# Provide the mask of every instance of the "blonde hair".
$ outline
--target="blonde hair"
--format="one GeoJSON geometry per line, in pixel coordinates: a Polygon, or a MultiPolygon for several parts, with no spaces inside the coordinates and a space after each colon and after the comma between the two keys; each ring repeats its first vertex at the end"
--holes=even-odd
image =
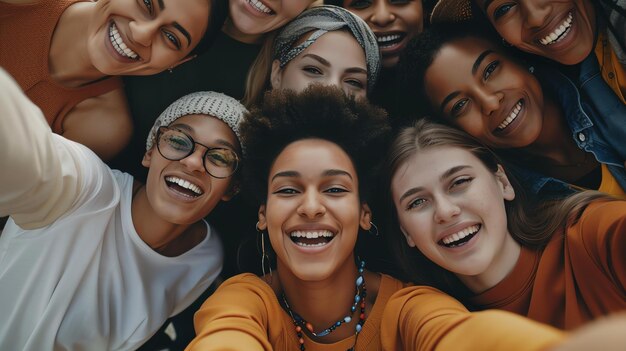
{"type": "MultiPolygon", "coordinates": [[[[495,153],[476,139],[461,130],[422,119],[416,122],[413,126],[402,129],[391,144],[383,169],[386,173],[384,179],[387,238],[392,250],[397,253],[396,258],[407,279],[418,283],[434,285],[452,294],[460,288],[460,282],[447,271],[431,262],[416,249],[408,246],[403,233],[401,233],[397,214],[391,194],[391,179],[400,167],[408,162],[410,158],[420,151],[436,147],[456,147],[468,151],[481,161],[486,168],[495,173],[503,162],[495,153]]],[[[555,233],[576,223],[584,210],[591,202],[616,200],[608,195],[595,191],[586,191],[575,194],[563,199],[555,199],[544,201],[529,201],[517,180],[504,170],[516,194],[515,200],[505,202],[508,229],[514,239],[523,246],[537,248],[545,246],[555,233]]]]}

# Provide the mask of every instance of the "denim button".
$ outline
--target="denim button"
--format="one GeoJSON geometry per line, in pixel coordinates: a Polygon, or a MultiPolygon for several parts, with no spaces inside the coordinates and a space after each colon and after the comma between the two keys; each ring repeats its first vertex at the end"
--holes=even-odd
{"type": "Polygon", "coordinates": [[[584,133],[580,132],[579,134],[578,132],[578,139],[582,142],[584,142],[586,139],[586,135],[585,137],[584,133]]]}

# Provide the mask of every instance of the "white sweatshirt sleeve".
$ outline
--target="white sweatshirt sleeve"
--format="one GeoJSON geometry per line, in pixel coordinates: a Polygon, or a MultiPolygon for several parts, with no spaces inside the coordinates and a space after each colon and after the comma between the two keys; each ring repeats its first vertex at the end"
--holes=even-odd
{"type": "Polygon", "coordinates": [[[40,109],[27,98],[10,75],[0,68],[0,216],[11,216],[17,225],[25,229],[32,229],[44,226],[53,222],[70,208],[78,195],[81,175],[78,166],[79,158],[75,151],[76,147],[60,136],[53,134],[40,109]]]}

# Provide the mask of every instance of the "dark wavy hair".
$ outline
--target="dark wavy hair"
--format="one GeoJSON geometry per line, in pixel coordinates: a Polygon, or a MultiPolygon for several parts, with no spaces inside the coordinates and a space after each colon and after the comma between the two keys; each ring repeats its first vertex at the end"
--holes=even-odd
{"type": "MultiPolygon", "coordinates": [[[[420,284],[432,285],[458,298],[466,294],[467,290],[454,274],[433,263],[417,249],[407,245],[404,235],[400,230],[400,225],[391,192],[391,181],[396,171],[420,151],[438,147],[456,147],[466,150],[478,158],[487,169],[495,173],[503,162],[493,151],[465,132],[448,126],[423,119],[415,122],[413,126],[402,129],[392,142],[384,164],[385,213],[386,239],[403,274],[402,278],[420,284]]],[[[540,201],[526,197],[523,189],[515,178],[505,170],[507,176],[515,192],[515,199],[505,202],[508,229],[514,239],[524,247],[539,248],[545,246],[554,234],[577,222],[586,207],[593,201],[610,201],[612,197],[596,191],[585,191],[566,198],[540,201]]]]}
{"type": "Polygon", "coordinates": [[[265,94],[262,104],[257,107],[253,107],[242,123],[241,128],[242,141],[245,149],[243,173],[247,194],[253,196],[254,205],[264,204],[267,196],[268,179],[271,166],[282,150],[291,143],[303,139],[318,138],[337,144],[351,159],[355,167],[359,181],[359,193],[362,204],[367,201],[378,166],[383,157],[390,129],[386,112],[382,109],[372,105],[363,99],[355,99],[346,95],[342,90],[336,87],[313,85],[299,93],[289,90],[273,90],[265,94]]]}

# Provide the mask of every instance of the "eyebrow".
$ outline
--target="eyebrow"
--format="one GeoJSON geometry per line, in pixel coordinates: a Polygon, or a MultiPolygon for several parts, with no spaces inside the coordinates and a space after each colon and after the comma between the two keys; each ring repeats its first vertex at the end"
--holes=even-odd
{"type": "MultiPolygon", "coordinates": [[[[173,22],[173,24],[172,25],[181,32],[183,36],[187,39],[187,46],[190,46],[191,44],[191,37],[187,30],[183,27],[177,22],[173,22]]],[[[162,0],[160,0],[161,3],[162,0]]]]}
{"type": "Polygon", "coordinates": [[[495,51],[491,50],[488,49],[481,53],[477,58],[472,67],[472,75],[475,75],[479,67],[486,56],[494,52],[495,51]]]}
{"type": "MultiPolygon", "coordinates": [[[[322,176],[326,177],[333,176],[346,176],[350,178],[351,179],[353,179],[351,175],[347,172],[343,170],[337,169],[330,169],[323,172],[322,171],[322,176]]],[[[279,172],[274,175],[271,179],[271,181],[272,181],[278,177],[289,177],[293,178],[302,176],[300,175],[302,174],[296,171],[282,171],[284,172],[279,172]]]]}
{"type": "MultiPolygon", "coordinates": [[[[467,165],[460,165],[451,168],[444,172],[439,178],[440,181],[442,181],[454,174],[462,170],[467,168],[471,168],[471,166],[467,165]]],[[[415,187],[408,190],[400,197],[399,202],[401,202],[406,198],[425,189],[422,187],[415,187]]]]}

